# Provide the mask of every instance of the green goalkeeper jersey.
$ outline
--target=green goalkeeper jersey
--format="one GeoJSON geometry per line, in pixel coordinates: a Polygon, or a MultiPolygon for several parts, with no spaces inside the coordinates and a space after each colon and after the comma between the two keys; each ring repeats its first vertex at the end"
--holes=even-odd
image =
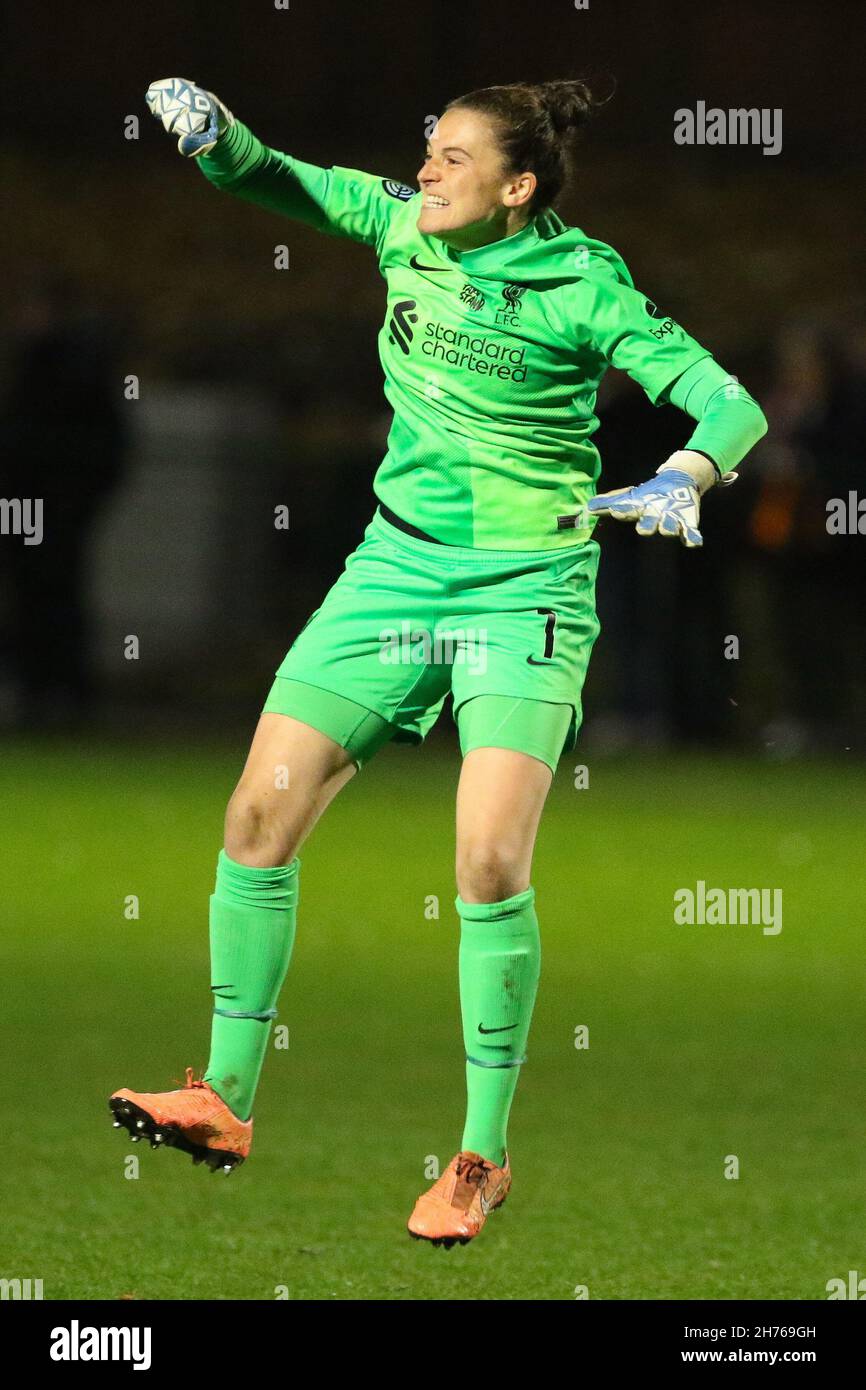
{"type": "Polygon", "coordinates": [[[401,183],[345,167],[321,168],[264,146],[242,122],[236,122],[198,165],[212,184],[326,232],[358,240],[374,249],[387,287],[387,309],[378,342],[393,419],[386,454],[373,481],[377,497],[397,515],[442,543],[498,550],[538,550],[568,547],[588,539],[593,527],[558,531],[557,516],[575,513],[594,492],[601,465],[592,437],[599,423],[594,411],[600,381],[609,364],[626,371],[657,405],[674,381],[709,352],[635,287],[622,258],[610,247],[565,224],[548,208],[515,234],[475,250],[458,252],[416,228],[422,194],[401,183]]]}

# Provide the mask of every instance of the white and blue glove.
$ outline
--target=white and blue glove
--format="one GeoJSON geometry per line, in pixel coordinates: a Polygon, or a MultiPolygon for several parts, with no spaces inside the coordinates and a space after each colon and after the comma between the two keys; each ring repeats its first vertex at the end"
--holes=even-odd
{"type": "Polygon", "coordinates": [[[586,503],[586,511],[591,516],[610,516],[617,520],[637,521],[636,530],[640,536],[660,535],[679,538],[687,548],[701,547],[703,540],[699,527],[701,495],[718,481],[726,484],[734,481],[737,475],[730,472],[720,479],[713,464],[706,457],[685,449],[676,453],[658,469],[654,477],[643,484],[600,494],[586,503]]]}
{"type": "Polygon", "coordinates": [[[226,129],[235,123],[233,115],[214,94],[185,79],[174,77],[153,82],[146,93],[146,102],[152,114],[160,120],[168,133],[178,137],[178,150],[183,157],[195,157],[208,153],[226,129]]]}

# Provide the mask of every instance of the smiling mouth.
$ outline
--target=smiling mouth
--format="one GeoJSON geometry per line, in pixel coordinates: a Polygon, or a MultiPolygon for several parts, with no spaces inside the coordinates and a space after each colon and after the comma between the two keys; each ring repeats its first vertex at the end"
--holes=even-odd
{"type": "Polygon", "coordinates": [[[426,194],[423,201],[424,208],[431,208],[438,209],[447,207],[450,205],[448,201],[439,197],[438,195],[426,194]]]}

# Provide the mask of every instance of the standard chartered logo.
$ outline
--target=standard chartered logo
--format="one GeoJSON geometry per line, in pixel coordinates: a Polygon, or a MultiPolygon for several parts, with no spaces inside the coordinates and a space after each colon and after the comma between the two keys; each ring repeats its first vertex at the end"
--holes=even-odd
{"type": "MultiPolygon", "coordinates": [[[[427,321],[424,326],[424,337],[421,343],[421,351],[426,356],[478,374],[520,383],[526,380],[525,347],[511,347],[506,341],[482,334],[473,334],[460,329],[450,328],[437,321],[427,321]]],[[[415,334],[414,325],[418,322],[417,301],[412,298],[395,302],[387,325],[390,342],[408,357],[415,334]]]]}
{"type": "Polygon", "coordinates": [[[413,336],[413,325],[418,321],[418,314],[414,312],[417,302],[413,298],[396,302],[388,325],[390,342],[399,347],[404,354],[408,355],[410,346],[413,336]]]}
{"type": "Polygon", "coordinates": [[[517,382],[525,381],[527,373],[525,358],[525,347],[511,347],[500,340],[484,335],[475,335],[431,321],[426,324],[422,351],[425,355],[485,376],[492,376],[517,382]]]}

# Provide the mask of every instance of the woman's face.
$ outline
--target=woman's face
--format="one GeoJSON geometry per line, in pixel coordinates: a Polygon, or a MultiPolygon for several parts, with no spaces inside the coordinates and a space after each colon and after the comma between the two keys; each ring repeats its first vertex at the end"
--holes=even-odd
{"type": "Polygon", "coordinates": [[[456,107],[442,115],[427,143],[426,158],[417,176],[423,197],[417,225],[420,231],[438,238],[458,250],[470,249],[504,237],[518,230],[529,218],[527,207],[537,182],[533,174],[506,175],[492,125],[485,115],[466,108],[456,107]]]}

